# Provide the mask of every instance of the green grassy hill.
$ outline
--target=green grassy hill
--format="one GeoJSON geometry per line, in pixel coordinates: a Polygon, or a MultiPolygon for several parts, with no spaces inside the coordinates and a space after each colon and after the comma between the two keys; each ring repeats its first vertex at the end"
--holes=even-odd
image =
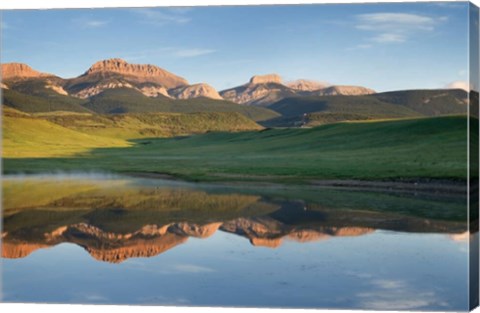
{"type": "Polygon", "coordinates": [[[373,95],[371,96],[381,101],[403,106],[413,110],[425,116],[433,116],[453,114],[466,114],[466,107],[468,96],[466,91],[459,89],[455,89],[449,90],[446,89],[442,90],[411,90],[387,92],[373,95]]]}
{"type": "Polygon", "coordinates": [[[267,107],[278,112],[283,116],[263,122],[264,126],[270,126],[317,125],[348,120],[362,120],[432,116],[459,114],[466,114],[467,93],[462,90],[407,90],[360,96],[314,96],[286,98],[267,107]]]}
{"type": "Polygon", "coordinates": [[[338,113],[361,114],[374,117],[411,117],[421,115],[417,112],[405,107],[384,102],[370,96],[342,96],[315,96],[288,98],[282,100],[269,106],[269,108],[278,112],[286,117],[299,116],[306,113],[321,112],[338,113]]]}
{"type": "Polygon", "coordinates": [[[150,137],[167,137],[180,136],[213,131],[231,131],[231,132],[262,129],[262,127],[240,113],[232,112],[227,112],[219,113],[215,112],[207,113],[135,113],[107,115],[74,113],[68,112],[53,112],[49,113],[41,113],[35,114],[36,117],[45,119],[61,126],[84,133],[94,135],[115,138],[130,139],[150,137]]]}
{"type": "Polygon", "coordinates": [[[197,113],[193,114],[183,113],[136,113],[109,115],[102,115],[86,113],[64,112],[34,113],[28,114],[9,107],[3,107],[3,157],[60,157],[85,152],[91,149],[102,147],[128,146],[130,144],[123,140],[150,137],[165,137],[182,136],[213,131],[228,131],[232,132],[263,129],[263,128],[240,113],[197,113]]]}
{"type": "Polygon", "coordinates": [[[82,106],[86,101],[72,97],[59,94],[52,90],[46,88],[42,88],[42,92],[38,91],[33,94],[22,93],[11,89],[2,89],[3,97],[3,104],[9,107],[17,109],[24,112],[43,112],[60,111],[83,112],[92,112],[83,106],[82,106]]]}
{"type": "Polygon", "coordinates": [[[102,170],[120,172],[164,173],[192,180],[211,180],[215,181],[230,180],[252,180],[300,183],[318,179],[358,179],[375,180],[440,178],[445,179],[466,179],[467,140],[466,117],[453,116],[445,117],[373,122],[338,123],[307,129],[268,129],[260,131],[233,133],[211,133],[180,138],[139,140],[136,145],[126,148],[97,149],[87,158],[72,158],[59,161],[48,159],[4,159],[4,172],[40,172],[54,169],[67,170],[102,170]]]}
{"type": "Polygon", "coordinates": [[[126,147],[132,144],[123,140],[90,135],[65,128],[61,126],[42,119],[34,118],[26,114],[8,108],[3,110],[2,129],[3,134],[2,149],[2,157],[14,158],[19,157],[55,157],[70,156],[81,153],[85,153],[94,148],[107,147],[126,147]]]}

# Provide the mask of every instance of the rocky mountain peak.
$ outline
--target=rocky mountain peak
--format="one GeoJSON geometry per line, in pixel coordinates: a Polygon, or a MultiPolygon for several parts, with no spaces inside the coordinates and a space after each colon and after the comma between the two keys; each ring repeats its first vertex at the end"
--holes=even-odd
{"type": "Polygon", "coordinates": [[[285,85],[293,89],[301,91],[314,91],[322,89],[328,87],[329,85],[328,83],[302,79],[297,80],[286,83],[288,84],[285,85]]]}
{"type": "Polygon", "coordinates": [[[375,94],[376,92],[377,91],[371,89],[359,86],[348,86],[336,85],[334,86],[328,87],[322,90],[321,89],[321,94],[326,96],[335,95],[346,95],[350,96],[357,95],[362,95],[375,94]]]}
{"type": "Polygon", "coordinates": [[[20,63],[7,63],[1,65],[2,80],[5,80],[15,78],[29,78],[44,77],[53,76],[53,75],[36,71],[26,64],[20,63]]]}
{"type": "Polygon", "coordinates": [[[113,58],[110,59],[99,61],[95,63],[85,72],[83,76],[87,76],[98,73],[103,74],[114,73],[131,77],[135,77],[138,82],[152,82],[160,84],[167,88],[173,88],[181,86],[188,85],[188,81],[181,77],[175,75],[157,66],[148,64],[131,64],[120,58],[113,58]]]}
{"type": "Polygon", "coordinates": [[[223,99],[217,91],[211,86],[207,84],[203,83],[182,87],[169,91],[170,95],[178,99],[187,99],[201,97],[205,97],[213,99],[223,99]]]}
{"type": "Polygon", "coordinates": [[[249,84],[255,84],[270,83],[274,83],[281,84],[282,82],[282,78],[277,74],[268,74],[266,75],[257,75],[252,77],[249,82],[251,83],[249,84]]]}

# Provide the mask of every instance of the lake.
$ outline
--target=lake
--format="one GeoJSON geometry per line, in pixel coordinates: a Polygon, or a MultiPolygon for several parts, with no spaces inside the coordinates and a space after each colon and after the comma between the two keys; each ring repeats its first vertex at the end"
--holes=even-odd
{"type": "Polygon", "coordinates": [[[175,181],[87,173],[26,176],[3,176],[2,280],[2,302],[90,303],[164,305],[365,309],[374,310],[428,310],[455,311],[468,310],[468,243],[466,201],[465,195],[362,190],[307,186],[284,186],[269,184],[198,184],[175,181]]]}

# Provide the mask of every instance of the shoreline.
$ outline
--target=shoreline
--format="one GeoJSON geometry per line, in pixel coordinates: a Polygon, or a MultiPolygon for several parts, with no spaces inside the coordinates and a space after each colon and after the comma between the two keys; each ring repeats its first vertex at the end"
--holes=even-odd
{"type": "Polygon", "coordinates": [[[242,186],[250,188],[258,187],[273,188],[285,188],[294,187],[345,189],[356,191],[365,191],[395,193],[406,193],[421,194],[439,196],[450,196],[467,195],[467,180],[438,178],[403,178],[378,180],[356,179],[329,179],[277,180],[278,179],[284,179],[289,177],[261,176],[217,176],[213,175],[204,180],[194,179],[173,175],[169,173],[155,172],[130,171],[122,172],[70,172],[21,173],[3,173],[1,178],[6,178],[18,176],[24,178],[46,175],[54,176],[59,175],[75,176],[84,174],[94,179],[96,174],[113,177],[120,176],[134,178],[169,181],[177,183],[221,185],[233,187],[240,187],[242,186]]]}
{"type": "Polygon", "coordinates": [[[319,187],[356,190],[360,191],[409,192],[442,195],[459,195],[467,193],[467,180],[441,179],[426,178],[412,179],[371,180],[349,179],[318,179],[310,180],[306,183],[302,183],[296,182],[292,183],[286,182],[278,182],[265,180],[261,181],[247,180],[217,180],[195,181],[186,179],[167,173],[139,172],[125,172],[121,174],[131,177],[140,178],[169,180],[177,182],[196,183],[221,184],[231,186],[248,185],[277,187],[294,186],[319,187]]]}

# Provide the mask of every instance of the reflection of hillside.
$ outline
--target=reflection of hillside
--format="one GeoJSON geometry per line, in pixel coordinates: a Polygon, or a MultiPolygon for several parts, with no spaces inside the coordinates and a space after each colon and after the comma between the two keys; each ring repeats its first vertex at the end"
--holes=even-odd
{"type": "MultiPolygon", "coordinates": [[[[147,223],[133,231],[114,231],[108,224],[103,226],[103,219],[91,219],[88,223],[66,218],[74,223],[53,228],[48,223],[32,227],[27,223],[25,228],[17,224],[14,230],[10,224],[10,218],[5,219],[5,232],[3,238],[2,256],[6,258],[19,258],[28,256],[33,251],[63,243],[71,243],[81,246],[95,259],[113,263],[119,263],[129,258],[156,256],[187,241],[189,237],[208,238],[218,230],[238,235],[247,238],[252,245],[275,248],[280,246],[285,240],[301,243],[324,240],[335,237],[360,236],[374,232],[376,228],[390,230],[400,228],[404,231],[420,232],[462,232],[464,227],[463,223],[435,221],[416,218],[359,211],[346,215],[342,212],[327,209],[307,211],[297,203],[286,202],[273,211],[264,213],[260,216],[242,216],[242,212],[235,218],[227,220],[216,219],[214,211],[207,213],[213,222],[201,223],[187,220],[165,224],[147,223]]],[[[102,216],[101,212],[106,210],[95,210],[89,213],[89,217],[102,216]]],[[[119,225],[128,225],[128,214],[119,225]]],[[[77,211],[69,211],[75,218],[77,211]]],[[[147,217],[152,217],[151,212],[146,211],[147,217]]],[[[39,212],[48,216],[48,211],[39,212]]],[[[24,218],[28,221],[28,213],[24,218]]]]}
{"type": "Polygon", "coordinates": [[[91,183],[91,180],[83,180],[79,179],[71,180],[46,180],[40,179],[33,179],[23,180],[19,179],[7,180],[2,180],[3,203],[3,207],[5,214],[13,210],[17,210],[27,208],[36,208],[50,205],[64,198],[75,197],[80,194],[94,190],[98,190],[107,186],[112,189],[125,185],[126,181],[120,180],[100,180],[95,182],[95,184],[91,183]]]}
{"type": "Polygon", "coordinates": [[[3,181],[4,208],[7,214],[18,209],[41,208],[47,207],[49,208],[76,209],[82,208],[97,209],[117,207],[124,209],[149,209],[175,211],[188,207],[193,210],[209,210],[207,209],[230,211],[239,209],[258,200],[259,196],[232,194],[209,194],[203,191],[189,188],[160,188],[152,186],[140,186],[129,184],[128,180],[115,179],[97,180],[88,180],[68,179],[59,181],[53,180],[31,179],[33,180],[11,180],[3,181]]]}
{"type": "Polygon", "coordinates": [[[186,242],[189,237],[208,238],[219,230],[246,238],[252,245],[277,248],[287,241],[300,243],[325,240],[335,237],[366,235],[378,229],[409,232],[461,233],[466,231],[466,224],[457,212],[462,200],[443,198],[439,200],[366,192],[355,192],[324,189],[266,189],[255,192],[236,189],[215,188],[205,189],[186,184],[161,184],[136,180],[89,177],[82,179],[70,179],[60,180],[43,179],[7,180],[3,181],[4,206],[2,242],[2,256],[8,258],[22,258],[37,250],[64,243],[72,243],[82,247],[97,260],[118,263],[132,257],[153,257],[186,242]]]}

